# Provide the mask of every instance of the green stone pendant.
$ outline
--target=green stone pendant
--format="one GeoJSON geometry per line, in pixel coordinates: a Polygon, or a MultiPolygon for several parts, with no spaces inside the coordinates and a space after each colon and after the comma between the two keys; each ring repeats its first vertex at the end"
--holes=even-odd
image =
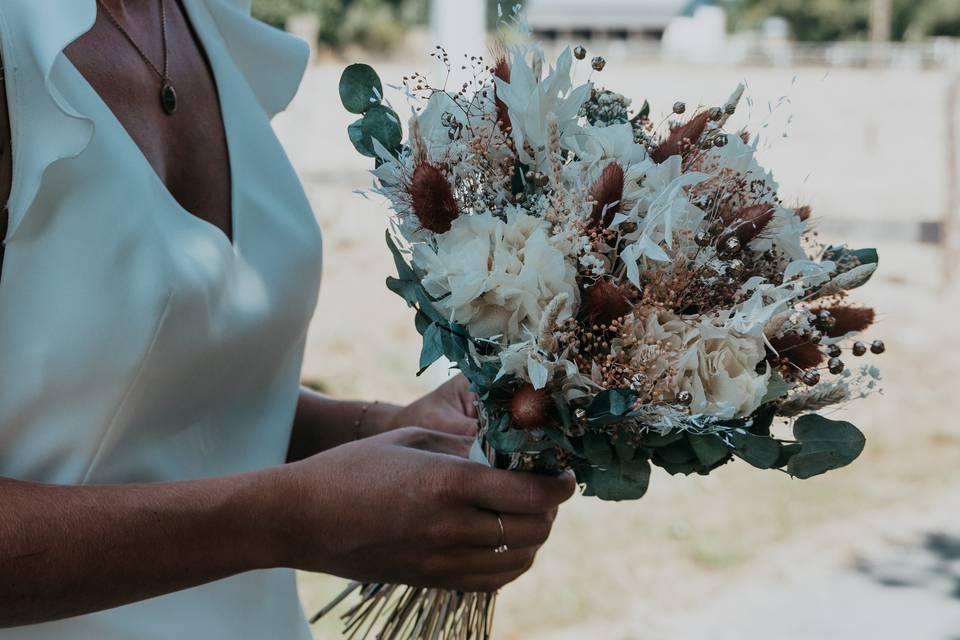
{"type": "Polygon", "coordinates": [[[171,84],[167,82],[164,82],[161,88],[160,96],[163,109],[167,115],[173,115],[177,109],[177,93],[171,84]]]}

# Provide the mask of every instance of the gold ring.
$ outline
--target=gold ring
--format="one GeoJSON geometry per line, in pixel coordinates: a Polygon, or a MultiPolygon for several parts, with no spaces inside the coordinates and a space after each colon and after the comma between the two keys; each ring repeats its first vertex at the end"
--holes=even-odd
{"type": "Polygon", "coordinates": [[[496,514],[500,532],[500,544],[494,549],[494,553],[503,553],[508,552],[509,548],[506,543],[506,539],[504,526],[502,518],[500,514],[496,514]]]}

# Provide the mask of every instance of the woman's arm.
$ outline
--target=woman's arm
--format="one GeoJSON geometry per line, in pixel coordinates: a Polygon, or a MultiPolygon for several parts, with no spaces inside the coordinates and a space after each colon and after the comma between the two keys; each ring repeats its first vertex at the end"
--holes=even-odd
{"type": "Polygon", "coordinates": [[[288,452],[288,462],[298,461],[347,443],[390,430],[394,420],[402,407],[387,403],[337,400],[303,387],[300,394],[288,452]]]}
{"type": "Polygon", "coordinates": [[[0,628],[53,620],[112,607],[195,586],[244,571],[271,566],[273,546],[264,525],[254,514],[264,505],[269,486],[269,475],[252,475],[184,483],[131,486],[62,487],[0,479],[0,628]]]}
{"type": "Polygon", "coordinates": [[[550,531],[557,506],[572,495],[575,483],[570,475],[554,478],[491,469],[463,459],[471,439],[417,429],[402,429],[337,448],[296,464],[231,477],[169,484],[62,487],[0,479],[0,628],[45,622],[106,609],[195,586],[250,570],[283,566],[326,573],[357,580],[394,582],[467,591],[494,591],[525,572],[550,531]],[[491,551],[502,542],[495,514],[502,513],[509,553],[495,554],[491,551]]]}
{"type": "Polygon", "coordinates": [[[346,443],[407,426],[416,426],[456,435],[472,436],[477,431],[477,417],[473,394],[469,392],[469,384],[463,376],[458,376],[405,408],[392,404],[335,400],[308,389],[301,390],[287,461],[297,461],[346,443]]]}

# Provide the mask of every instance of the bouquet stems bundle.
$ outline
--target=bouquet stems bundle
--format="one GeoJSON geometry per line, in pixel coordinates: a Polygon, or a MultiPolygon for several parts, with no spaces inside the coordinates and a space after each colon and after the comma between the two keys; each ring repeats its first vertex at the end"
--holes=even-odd
{"type": "Polygon", "coordinates": [[[384,640],[415,640],[423,638],[442,640],[475,640],[491,638],[496,594],[478,593],[461,593],[436,589],[374,584],[366,585],[354,582],[324,609],[314,616],[313,623],[326,615],[345,599],[359,591],[360,601],[341,616],[344,623],[344,635],[350,638],[366,638],[374,631],[374,637],[384,640]]]}

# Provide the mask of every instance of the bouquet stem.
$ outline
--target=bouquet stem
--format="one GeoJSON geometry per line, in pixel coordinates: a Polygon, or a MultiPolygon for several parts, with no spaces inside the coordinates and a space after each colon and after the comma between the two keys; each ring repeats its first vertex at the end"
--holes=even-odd
{"type": "Polygon", "coordinates": [[[482,593],[464,593],[445,590],[353,582],[329,604],[311,619],[311,624],[328,614],[343,601],[359,590],[360,601],[341,616],[345,626],[343,634],[350,640],[371,638],[375,640],[488,640],[491,636],[496,594],[482,593]]]}

